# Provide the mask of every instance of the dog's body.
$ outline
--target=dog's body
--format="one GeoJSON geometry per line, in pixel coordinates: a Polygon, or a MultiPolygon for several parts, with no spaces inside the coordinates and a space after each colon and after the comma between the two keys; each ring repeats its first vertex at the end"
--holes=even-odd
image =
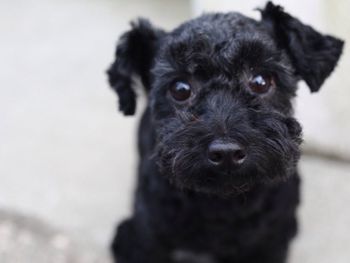
{"type": "Polygon", "coordinates": [[[170,33],[154,28],[146,21],[142,20],[122,37],[117,49],[117,58],[109,71],[110,83],[119,95],[120,108],[127,116],[135,112],[135,93],[131,86],[133,74],[139,75],[149,97],[147,108],[142,118],[139,130],[139,144],[140,160],[138,182],[133,216],[121,224],[113,244],[113,252],[118,263],[178,262],[285,263],[290,239],[295,235],[297,228],[295,212],[299,201],[299,178],[296,165],[299,158],[299,147],[301,140],[301,127],[294,118],[291,101],[295,94],[297,81],[301,78],[305,80],[312,91],[317,91],[336,65],[341,53],[343,43],[338,39],[320,34],[284,12],[281,8],[270,3],[262,11],[263,19],[260,23],[236,13],[204,15],[182,25],[170,33]]]}
{"type": "Polygon", "coordinates": [[[139,138],[142,156],[139,168],[139,177],[133,218],[125,221],[119,227],[113,249],[120,262],[189,262],[193,263],[226,262],[257,262],[264,263],[283,262],[287,252],[288,242],[296,233],[296,226],[295,210],[297,206],[299,197],[299,178],[297,174],[285,183],[274,186],[258,186],[243,195],[222,198],[205,194],[180,191],[174,187],[159,173],[154,160],[148,157],[153,153],[154,145],[150,144],[151,133],[149,120],[150,114],[146,112],[141,123],[139,138]],[[186,258],[186,261],[173,261],[174,258],[186,258]]]}

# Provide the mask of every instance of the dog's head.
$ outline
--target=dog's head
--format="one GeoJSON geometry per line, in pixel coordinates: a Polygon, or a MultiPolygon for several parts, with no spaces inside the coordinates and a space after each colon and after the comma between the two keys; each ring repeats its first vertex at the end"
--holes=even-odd
{"type": "Polygon", "coordinates": [[[281,7],[268,3],[262,11],[262,21],[256,21],[237,13],[217,14],[207,14],[183,24],[170,33],[155,28],[145,20],[141,20],[128,32],[122,36],[117,49],[116,60],[108,71],[110,83],[119,95],[120,110],[127,115],[133,115],[136,103],[131,76],[138,75],[148,93],[148,104],[150,108],[157,139],[155,150],[157,162],[161,171],[178,187],[197,191],[224,195],[248,190],[253,184],[274,183],[286,179],[294,173],[299,154],[299,147],[301,140],[301,127],[293,117],[292,100],[295,95],[298,81],[302,79],[306,82],[312,92],[318,91],[324,81],[333,70],[342,52],[343,42],[333,37],[321,34],[283,11],[281,7]]]}

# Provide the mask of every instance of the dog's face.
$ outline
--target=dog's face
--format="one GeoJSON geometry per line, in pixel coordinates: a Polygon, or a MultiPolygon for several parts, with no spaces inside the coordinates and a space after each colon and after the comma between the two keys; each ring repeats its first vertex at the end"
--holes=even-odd
{"type": "Polygon", "coordinates": [[[120,97],[120,108],[127,114],[133,113],[135,106],[135,93],[130,87],[130,78],[128,74],[137,73],[141,78],[144,85],[149,92],[149,105],[157,141],[155,149],[157,161],[160,171],[170,179],[177,187],[201,192],[224,195],[246,191],[256,184],[276,183],[287,178],[294,173],[299,154],[299,145],[301,141],[301,127],[293,117],[292,100],[295,95],[297,80],[304,79],[312,91],[317,91],[335,66],[342,49],[342,42],[332,37],[322,35],[283,12],[281,8],[269,3],[262,12],[263,18],[260,22],[248,18],[237,13],[204,15],[186,23],[169,33],[153,29],[149,23],[142,21],[123,37],[117,51],[117,59],[109,71],[111,85],[115,88],[120,97]],[[122,60],[126,53],[130,60],[122,60]]]}

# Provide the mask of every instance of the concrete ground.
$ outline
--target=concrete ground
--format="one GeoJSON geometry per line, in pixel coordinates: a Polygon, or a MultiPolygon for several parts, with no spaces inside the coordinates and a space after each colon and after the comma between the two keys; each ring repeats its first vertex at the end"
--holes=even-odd
{"type": "Polygon", "coordinates": [[[350,210],[348,205],[350,201],[349,181],[350,171],[350,163],[341,163],[319,158],[304,156],[300,166],[303,180],[302,189],[302,201],[299,213],[300,225],[299,237],[295,240],[293,249],[291,255],[291,263],[301,263],[330,262],[345,263],[349,262],[350,256],[350,225],[350,210]]]}
{"type": "MultiPolygon", "coordinates": [[[[154,23],[169,29],[191,16],[189,2],[185,0],[170,1],[156,0],[135,1],[107,0],[51,0],[1,1],[0,15],[1,19],[0,30],[2,36],[0,54],[0,202],[0,263],[53,262],[75,263],[108,262],[108,246],[116,224],[130,213],[136,161],[134,136],[137,118],[124,118],[116,112],[116,97],[107,87],[104,71],[112,60],[116,38],[128,28],[127,21],[139,15],[151,17],[154,23]]],[[[327,263],[348,263],[350,256],[350,212],[348,206],[350,199],[350,164],[304,155],[301,165],[303,176],[303,201],[300,211],[301,226],[299,238],[294,242],[290,263],[327,263]]]]}
{"type": "Polygon", "coordinates": [[[88,247],[76,242],[66,233],[56,230],[42,221],[28,216],[21,215],[8,211],[0,211],[0,258],[2,263],[25,263],[29,262],[42,263],[108,263],[110,258],[108,253],[104,250],[94,247],[88,247]]]}

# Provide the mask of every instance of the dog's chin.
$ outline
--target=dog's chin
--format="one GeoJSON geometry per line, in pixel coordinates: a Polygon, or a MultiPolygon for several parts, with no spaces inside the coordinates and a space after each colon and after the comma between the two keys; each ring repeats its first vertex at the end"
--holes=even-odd
{"type": "Polygon", "coordinates": [[[180,172],[180,169],[168,169],[169,167],[160,166],[160,171],[162,175],[169,181],[171,185],[180,191],[192,192],[200,194],[204,194],[220,196],[224,196],[237,195],[249,191],[254,181],[255,180],[247,180],[247,177],[238,174],[232,173],[213,171],[207,167],[198,167],[195,169],[182,169],[180,172]]]}
{"type": "Polygon", "coordinates": [[[249,182],[245,183],[239,185],[239,184],[235,185],[231,183],[225,184],[210,184],[202,183],[184,184],[181,182],[177,181],[173,181],[174,186],[178,188],[180,191],[193,192],[197,194],[202,194],[215,196],[220,197],[227,197],[240,195],[246,193],[250,191],[254,184],[249,182]]]}
{"type": "Polygon", "coordinates": [[[220,197],[227,197],[241,195],[249,192],[258,185],[272,186],[285,181],[292,175],[295,169],[290,167],[285,169],[276,170],[273,177],[269,174],[263,174],[261,171],[259,172],[257,167],[253,166],[253,167],[236,168],[229,171],[216,171],[207,167],[199,168],[196,170],[190,169],[186,171],[182,169],[181,173],[177,172],[163,170],[163,173],[168,179],[171,184],[180,191],[191,192],[201,194],[212,195],[220,197]]]}

